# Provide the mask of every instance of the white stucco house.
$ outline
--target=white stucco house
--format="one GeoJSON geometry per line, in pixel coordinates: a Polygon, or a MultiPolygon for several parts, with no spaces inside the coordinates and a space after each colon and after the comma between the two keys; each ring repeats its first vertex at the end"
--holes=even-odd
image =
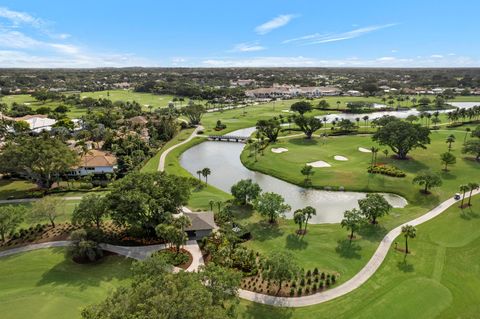
{"type": "Polygon", "coordinates": [[[45,130],[45,131],[49,131],[51,130],[53,125],[57,122],[55,119],[51,119],[46,115],[27,115],[22,117],[14,118],[15,121],[23,121],[28,123],[32,132],[39,133],[45,130]]]}
{"type": "Polygon", "coordinates": [[[85,176],[91,174],[103,174],[114,173],[117,168],[117,161],[116,157],[112,154],[104,151],[94,149],[88,151],[85,155],[81,156],[78,166],[74,167],[69,174],[71,176],[85,176]]]}

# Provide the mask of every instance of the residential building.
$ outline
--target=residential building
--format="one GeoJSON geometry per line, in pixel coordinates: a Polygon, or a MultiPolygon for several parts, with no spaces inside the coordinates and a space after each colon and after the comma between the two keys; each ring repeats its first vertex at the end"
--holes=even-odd
{"type": "Polygon", "coordinates": [[[76,167],[73,168],[69,175],[74,176],[85,176],[91,174],[101,174],[114,173],[117,167],[117,161],[116,157],[112,154],[101,150],[93,149],[81,156],[79,163],[76,167]]]}

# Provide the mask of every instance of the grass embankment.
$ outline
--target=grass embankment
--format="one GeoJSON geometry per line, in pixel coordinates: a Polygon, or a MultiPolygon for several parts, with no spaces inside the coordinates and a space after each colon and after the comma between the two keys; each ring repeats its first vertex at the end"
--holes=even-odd
{"type": "MultiPolygon", "coordinates": [[[[347,295],[326,303],[308,307],[295,309],[275,308],[245,301],[241,302],[241,318],[388,318],[452,318],[456,317],[467,318],[475,318],[480,310],[479,304],[480,292],[477,288],[480,284],[480,249],[480,198],[477,194],[472,201],[473,207],[462,210],[455,205],[433,220],[417,227],[417,238],[409,241],[411,252],[404,262],[404,254],[392,248],[383,264],[373,277],[358,289],[347,295]]],[[[400,236],[397,240],[399,247],[404,248],[404,238],[400,236]]]]}
{"type": "Polygon", "coordinates": [[[97,263],[89,265],[77,264],[66,257],[64,248],[52,248],[19,254],[8,257],[0,258],[0,311],[2,319],[39,318],[80,318],[81,309],[86,306],[103,300],[109,292],[129,281],[131,260],[124,257],[114,256],[109,256],[97,263]]]}

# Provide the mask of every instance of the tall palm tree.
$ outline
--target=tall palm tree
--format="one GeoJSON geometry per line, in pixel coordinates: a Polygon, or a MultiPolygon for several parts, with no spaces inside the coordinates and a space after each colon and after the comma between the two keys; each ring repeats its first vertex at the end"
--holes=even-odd
{"type": "Polygon", "coordinates": [[[403,225],[401,231],[405,238],[405,256],[409,253],[408,246],[408,238],[412,238],[412,239],[416,237],[416,229],[414,226],[410,225],[405,225],[404,227],[403,225]]]}
{"type": "Polygon", "coordinates": [[[201,181],[202,170],[197,170],[196,172],[198,176],[198,179],[201,181]]]}
{"type": "Polygon", "coordinates": [[[303,208],[303,212],[305,216],[305,222],[304,233],[306,233],[307,232],[307,228],[308,222],[312,217],[316,215],[316,209],[310,206],[306,206],[308,207],[303,208]]]}
{"type": "Polygon", "coordinates": [[[202,171],[201,170],[203,176],[204,176],[206,184],[208,184],[208,175],[212,174],[211,173],[211,170],[207,167],[205,168],[203,168],[202,171]]]}
{"type": "Polygon", "coordinates": [[[372,167],[376,165],[376,162],[377,154],[379,150],[380,149],[374,146],[372,146],[370,150],[371,150],[372,155],[372,159],[371,164],[372,167]]]}
{"type": "Polygon", "coordinates": [[[336,102],[337,106],[337,111],[339,109],[341,102],[342,101],[338,101],[336,102]]]}
{"type": "Polygon", "coordinates": [[[464,138],[464,143],[465,143],[468,136],[468,133],[472,130],[470,128],[466,128],[465,130],[466,132],[464,138]]]}
{"type": "Polygon", "coordinates": [[[447,137],[446,142],[448,145],[448,151],[450,152],[452,148],[452,143],[456,142],[455,141],[455,136],[452,134],[447,137]]]}
{"type": "Polygon", "coordinates": [[[472,182],[470,183],[468,183],[469,190],[470,190],[468,202],[468,206],[471,206],[471,200],[473,191],[479,189],[480,187],[480,185],[478,183],[472,182]]]}
{"type": "Polygon", "coordinates": [[[362,120],[363,119],[365,122],[365,128],[367,131],[368,127],[368,123],[369,117],[370,116],[367,115],[363,116],[362,120]]]}
{"type": "Polygon", "coordinates": [[[471,188],[467,185],[465,184],[461,184],[459,188],[462,193],[463,193],[462,198],[461,204],[461,208],[463,208],[465,196],[467,191],[471,190],[469,189],[471,188]]]}

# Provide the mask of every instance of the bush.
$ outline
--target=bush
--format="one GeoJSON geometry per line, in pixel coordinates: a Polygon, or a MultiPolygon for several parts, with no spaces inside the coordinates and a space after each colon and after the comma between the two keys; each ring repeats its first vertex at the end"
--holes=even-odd
{"type": "Polygon", "coordinates": [[[310,277],[311,276],[311,272],[309,269],[306,274],[307,277],[310,277]]]}
{"type": "Polygon", "coordinates": [[[302,287],[305,286],[305,280],[303,277],[300,282],[300,284],[302,287]]]}
{"type": "Polygon", "coordinates": [[[308,286],[305,290],[305,293],[308,294],[310,293],[310,290],[308,286]]]}
{"type": "Polygon", "coordinates": [[[298,288],[297,293],[298,296],[301,296],[302,294],[302,288],[300,288],[302,287],[298,288]]]}
{"type": "Polygon", "coordinates": [[[317,291],[317,285],[315,284],[313,284],[312,289],[313,292],[317,291]]]}
{"type": "Polygon", "coordinates": [[[292,287],[290,290],[290,296],[293,297],[295,293],[295,291],[292,287]]]}
{"type": "Polygon", "coordinates": [[[291,285],[292,287],[296,287],[296,281],[293,281],[291,285]]]}
{"type": "Polygon", "coordinates": [[[378,166],[380,165],[374,165],[376,166],[371,166],[366,170],[370,173],[375,174],[380,174],[389,176],[394,177],[404,177],[407,175],[402,171],[394,166],[384,165],[378,166]]]}
{"type": "Polygon", "coordinates": [[[312,279],[308,278],[307,283],[309,285],[311,285],[311,280],[312,279]]]}
{"type": "Polygon", "coordinates": [[[330,285],[330,278],[327,278],[325,284],[328,288],[330,285]]]}
{"type": "Polygon", "coordinates": [[[331,280],[332,284],[336,282],[336,276],[332,274],[331,276],[331,280]]]}
{"type": "Polygon", "coordinates": [[[314,271],[313,272],[314,275],[318,275],[319,273],[318,268],[315,267],[314,271]]]}

